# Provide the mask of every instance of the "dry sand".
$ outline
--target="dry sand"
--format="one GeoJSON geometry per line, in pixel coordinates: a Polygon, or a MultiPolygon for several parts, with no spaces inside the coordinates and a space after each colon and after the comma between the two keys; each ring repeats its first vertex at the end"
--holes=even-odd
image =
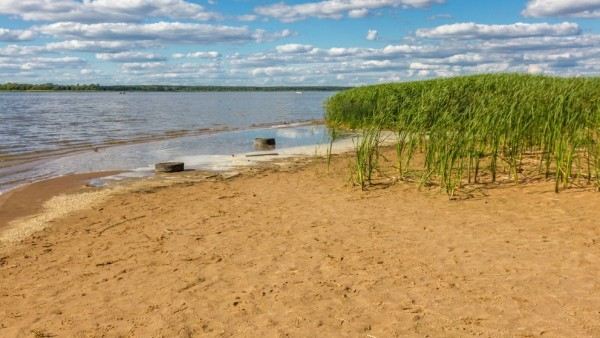
{"type": "Polygon", "coordinates": [[[579,188],[554,194],[552,181],[517,186],[506,184],[488,187],[486,195],[453,202],[435,190],[418,191],[413,184],[382,185],[365,193],[349,184],[349,157],[339,156],[329,170],[323,160],[247,172],[229,179],[190,173],[136,183],[123,190],[116,190],[93,206],[55,218],[48,227],[19,242],[0,244],[0,337],[202,337],[206,336],[275,337],[407,337],[454,337],[477,336],[504,337],[600,337],[600,194],[579,188]]]}

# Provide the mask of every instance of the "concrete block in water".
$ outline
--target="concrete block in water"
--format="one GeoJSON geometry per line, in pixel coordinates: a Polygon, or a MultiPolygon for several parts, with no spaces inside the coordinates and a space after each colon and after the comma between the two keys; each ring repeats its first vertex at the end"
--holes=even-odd
{"type": "Polygon", "coordinates": [[[172,173],[173,172],[180,172],[184,170],[184,163],[182,162],[162,162],[164,163],[159,163],[155,164],[155,171],[158,172],[172,173]]]}
{"type": "Polygon", "coordinates": [[[255,138],[254,143],[254,145],[255,149],[260,150],[271,150],[275,148],[276,146],[276,142],[275,138],[255,138]]]}

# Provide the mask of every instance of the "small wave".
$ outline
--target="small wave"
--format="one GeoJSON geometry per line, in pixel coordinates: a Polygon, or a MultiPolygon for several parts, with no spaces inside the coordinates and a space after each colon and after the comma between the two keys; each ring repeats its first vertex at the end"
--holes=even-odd
{"type": "Polygon", "coordinates": [[[14,145],[0,153],[0,168],[33,161],[69,155],[80,152],[91,151],[99,151],[105,148],[120,145],[135,144],[191,136],[231,131],[237,131],[261,128],[291,128],[323,123],[321,120],[296,120],[294,121],[283,121],[257,124],[253,124],[245,128],[241,127],[237,128],[230,127],[223,125],[188,130],[184,129],[170,130],[161,133],[153,134],[144,134],[135,136],[130,138],[114,139],[108,139],[102,142],[94,143],[87,142],[80,140],[62,140],[56,141],[51,149],[37,150],[32,150],[24,146],[14,145]]]}

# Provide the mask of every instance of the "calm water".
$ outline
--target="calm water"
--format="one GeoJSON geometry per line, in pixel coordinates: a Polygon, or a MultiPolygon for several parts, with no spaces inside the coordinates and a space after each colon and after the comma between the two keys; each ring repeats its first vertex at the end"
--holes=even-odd
{"type": "Polygon", "coordinates": [[[182,93],[128,93],[124,95],[117,93],[65,93],[0,93],[0,154],[12,155],[38,151],[54,151],[90,145],[102,145],[116,141],[133,140],[150,136],[161,136],[174,131],[195,131],[208,128],[215,129],[226,127],[236,129],[246,128],[254,125],[322,119],[323,115],[322,103],[332,92],[307,92],[300,95],[293,92],[278,92],[274,93],[254,92],[182,93]]]}
{"type": "Polygon", "coordinates": [[[189,168],[216,169],[231,162],[231,154],[241,154],[252,151],[254,137],[276,137],[278,149],[328,142],[328,134],[324,126],[294,125],[299,121],[308,121],[323,118],[323,102],[332,92],[309,92],[301,94],[286,92],[269,93],[257,92],[240,93],[223,92],[219,93],[129,93],[122,95],[115,93],[0,93],[0,160],[34,154],[27,162],[8,166],[0,164],[0,193],[21,184],[68,174],[112,170],[120,170],[150,173],[154,163],[162,161],[183,160],[189,168]],[[181,137],[104,147],[117,141],[131,141],[163,137],[178,131],[191,132],[181,137]],[[95,146],[102,146],[94,151],[95,146]]]}

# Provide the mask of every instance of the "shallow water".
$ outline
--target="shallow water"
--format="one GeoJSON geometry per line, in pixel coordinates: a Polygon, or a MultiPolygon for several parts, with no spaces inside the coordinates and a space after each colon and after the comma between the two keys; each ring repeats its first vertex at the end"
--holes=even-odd
{"type": "Polygon", "coordinates": [[[26,163],[6,168],[0,168],[0,193],[21,184],[69,174],[78,173],[121,170],[128,172],[120,175],[115,179],[152,175],[155,163],[167,161],[183,161],[188,169],[225,170],[244,165],[251,160],[244,155],[254,151],[254,137],[274,137],[277,141],[277,148],[266,153],[284,152],[288,149],[303,147],[303,155],[311,151],[311,146],[316,147],[320,144],[326,144],[330,141],[327,129],[322,125],[308,125],[293,127],[276,127],[241,130],[199,135],[110,147],[94,151],[88,151],[26,163]]]}
{"type": "Polygon", "coordinates": [[[16,165],[0,166],[0,193],[25,183],[76,173],[122,170],[129,171],[129,176],[142,176],[151,173],[155,163],[165,161],[185,161],[188,168],[215,170],[241,162],[238,158],[231,160],[233,154],[243,154],[253,150],[253,140],[257,137],[276,137],[277,150],[328,142],[327,129],[321,125],[302,125],[293,121],[308,121],[323,118],[323,101],[332,93],[317,92],[300,94],[292,93],[262,93],[129,93],[125,95],[114,93],[18,93],[0,94],[0,117],[4,128],[0,128],[0,154],[9,159],[34,152],[33,159],[16,165]],[[165,138],[172,131],[189,131],[182,136],[165,138]],[[68,154],[55,155],[55,151],[73,151],[68,154]],[[114,145],[114,140],[125,141],[123,145],[114,145]],[[148,139],[161,138],[165,139],[148,141],[148,139]]]}
{"type": "Polygon", "coordinates": [[[322,103],[333,92],[306,92],[300,95],[294,92],[223,92],[201,93],[142,93],[134,92],[123,95],[112,92],[73,93],[69,92],[45,93],[18,93],[0,93],[0,156],[11,156],[34,152],[49,152],[80,148],[84,146],[100,146],[121,141],[130,141],[142,138],[167,136],[171,133],[184,131],[193,132],[200,130],[225,128],[240,129],[258,125],[319,119],[323,117],[322,103]]]}

